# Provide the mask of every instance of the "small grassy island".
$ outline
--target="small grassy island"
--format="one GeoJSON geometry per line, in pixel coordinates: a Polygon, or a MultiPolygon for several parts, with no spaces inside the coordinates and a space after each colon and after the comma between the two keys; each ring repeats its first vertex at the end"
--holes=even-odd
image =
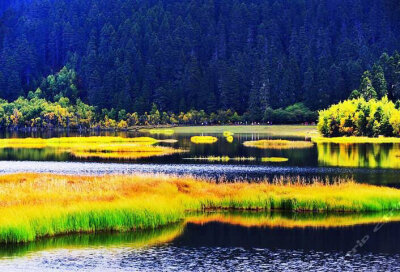
{"type": "Polygon", "coordinates": [[[259,140],[255,141],[247,141],[242,144],[247,147],[252,147],[262,149],[290,149],[305,148],[309,148],[313,146],[313,143],[308,141],[299,141],[279,140],[259,140]]]}
{"type": "Polygon", "coordinates": [[[391,211],[400,209],[400,190],[391,188],[359,184],[349,181],[344,181],[328,184],[318,181],[310,185],[299,180],[290,180],[282,178],[273,182],[249,183],[215,183],[208,180],[165,175],[80,176],[70,176],[34,174],[16,174],[0,176],[0,241],[9,243],[35,240],[40,237],[68,233],[108,231],[122,231],[153,228],[184,220],[190,212],[227,209],[234,210],[265,210],[353,212],[391,211]]]}

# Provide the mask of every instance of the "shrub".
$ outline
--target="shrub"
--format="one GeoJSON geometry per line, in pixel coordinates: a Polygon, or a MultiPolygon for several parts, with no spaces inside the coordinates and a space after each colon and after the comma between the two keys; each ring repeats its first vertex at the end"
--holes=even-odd
{"type": "Polygon", "coordinates": [[[363,136],[376,137],[381,135],[386,136],[400,136],[400,111],[396,108],[394,103],[389,101],[387,97],[384,97],[380,100],[372,99],[367,102],[363,97],[359,98],[347,100],[334,105],[327,109],[319,112],[318,125],[318,129],[322,135],[327,137],[346,136],[363,136]]]}

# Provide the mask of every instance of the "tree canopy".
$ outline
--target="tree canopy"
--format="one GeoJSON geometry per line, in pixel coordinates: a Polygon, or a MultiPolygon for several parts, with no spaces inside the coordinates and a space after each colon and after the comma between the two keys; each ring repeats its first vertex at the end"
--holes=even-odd
{"type": "MultiPolygon", "coordinates": [[[[382,97],[388,92],[389,98],[398,99],[400,95],[400,85],[390,85],[399,74],[389,72],[388,66],[372,67],[384,51],[391,54],[400,47],[400,5],[398,1],[382,0],[207,0],[149,0],[3,0],[0,4],[0,98],[12,101],[40,87],[46,100],[57,101],[62,95],[74,102],[78,99],[97,108],[140,113],[150,112],[154,102],[161,111],[178,113],[194,110],[210,113],[228,109],[239,114],[250,114],[254,120],[261,121],[266,110],[284,108],[300,102],[312,110],[323,108],[348,97],[352,90],[360,86],[359,78],[365,70],[370,70],[372,75],[365,76],[362,91],[369,92],[368,97],[382,97]]],[[[383,55],[383,61],[392,65],[388,55],[383,55]]]]}

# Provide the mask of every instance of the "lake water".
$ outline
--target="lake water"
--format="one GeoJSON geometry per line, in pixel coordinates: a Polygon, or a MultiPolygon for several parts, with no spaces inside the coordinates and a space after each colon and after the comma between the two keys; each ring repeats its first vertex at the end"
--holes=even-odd
{"type": "MultiPolygon", "coordinates": [[[[365,215],[368,220],[337,215],[327,221],[322,214],[290,214],[284,215],[258,214],[254,225],[246,214],[236,214],[234,220],[212,220],[188,221],[156,230],[125,233],[107,233],[72,235],[42,239],[33,243],[0,246],[0,271],[214,271],[289,271],[308,271],[312,270],[329,271],[387,271],[400,270],[400,222],[385,223],[377,232],[376,227],[387,215],[365,215]],[[276,215],[286,223],[276,224],[276,215]],[[354,222],[346,225],[339,222],[354,222]],[[356,252],[347,253],[356,247],[356,252]]],[[[273,178],[279,176],[299,176],[307,178],[319,177],[323,178],[350,177],[359,182],[400,187],[400,144],[374,145],[370,144],[348,145],[322,144],[308,148],[279,150],[250,148],[243,145],[244,141],[279,138],[305,141],[302,137],[282,137],[263,134],[235,134],[232,144],[219,134],[206,134],[217,136],[219,141],[214,144],[195,144],[190,141],[191,134],[176,134],[171,136],[151,135],[156,138],[179,140],[174,144],[162,144],[188,150],[186,153],[136,160],[79,159],[68,153],[49,148],[41,149],[0,149],[0,174],[26,172],[96,175],[119,173],[160,173],[202,176],[218,179],[225,178],[229,180],[273,178]],[[254,157],[253,161],[237,161],[221,162],[192,159],[209,156],[254,157]],[[268,163],[260,161],[264,157],[286,157],[288,162],[268,163]]],[[[43,137],[66,136],[61,134],[33,135],[29,134],[3,134],[2,137],[43,137]]],[[[138,133],[102,133],[102,135],[119,135],[131,137],[150,135],[138,133]]]]}

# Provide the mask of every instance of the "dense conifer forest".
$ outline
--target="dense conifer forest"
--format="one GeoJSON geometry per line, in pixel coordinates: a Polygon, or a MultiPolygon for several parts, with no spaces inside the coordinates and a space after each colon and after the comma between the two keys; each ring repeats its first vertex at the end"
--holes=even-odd
{"type": "Polygon", "coordinates": [[[99,115],[104,108],[114,112],[116,120],[120,111],[136,112],[140,115],[154,110],[154,104],[160,112],[179,113],[194,110],[210,113],[229,110],[252,121],[268,120],[276,112],[295,104],[306,111],[322,109],[348,97],[356,89],[368,88],[367,77],[373,86],[377,96],[382,97],[384,91],[394,102],[400,98],[400,85],[393,84],[399,76],[390,61],[399,57],[394,52],[400,49],[400,2],[392,0],[196,0],[189,1],[174,0],[3,0],[0,4],[0,97],[11,102],[21,96],[28,98],[28,92],[41,88],[40,97],[52,103],[68,97],[71,104],[82,103],[90,104],[99,115]],[[56,79],[61,72],[63,79],[56,79]]]}

